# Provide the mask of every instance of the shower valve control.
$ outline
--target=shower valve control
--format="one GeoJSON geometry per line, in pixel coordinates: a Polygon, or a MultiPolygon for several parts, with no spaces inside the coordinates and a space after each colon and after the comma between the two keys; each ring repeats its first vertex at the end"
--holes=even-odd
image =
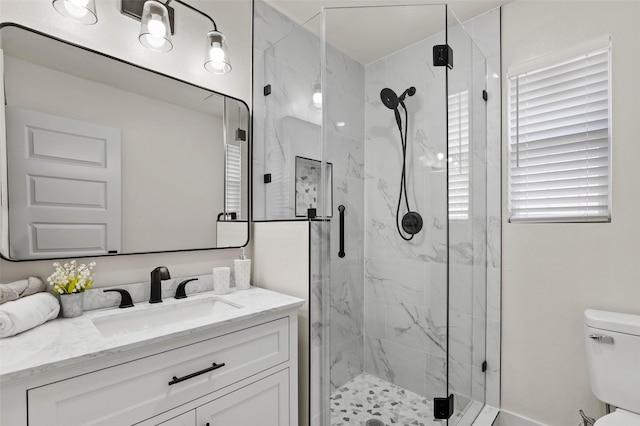
{"type": "Polygon", "coordinates": [[[415,235],[421,230],[423,226],[423,222],[422,218],[419,213],[415,212],[408,212],[403,216],[402,221],[402,227],[405,232],[411,235],[415,235]]]}

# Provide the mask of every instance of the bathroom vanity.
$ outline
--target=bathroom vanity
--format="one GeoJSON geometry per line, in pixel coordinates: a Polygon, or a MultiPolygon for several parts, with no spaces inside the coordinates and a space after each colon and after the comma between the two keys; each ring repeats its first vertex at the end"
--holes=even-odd
{"type": "Polygon", "coordinates": [[[167,300],[161,304],[140,304],[128,309],[111,308],[86,312],[79,318],[55,320],[24,333],[0,341],[0,424],[15,426],[131,425],[202,426],[215,424],[293,426],[298,424],[297,399],[297,311],[304,301],[300,299],[257,288],[219,296],[204,292],[182,300],[167,300]]]}

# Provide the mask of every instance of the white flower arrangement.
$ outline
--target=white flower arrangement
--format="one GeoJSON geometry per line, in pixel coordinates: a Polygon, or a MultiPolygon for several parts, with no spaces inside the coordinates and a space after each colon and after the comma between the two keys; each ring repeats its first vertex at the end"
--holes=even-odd
{"type": "Polygon", "coordinates": [[[76,261],[73,260],[68,263],[61,264],[57,262],[53,263],[56,270],[47,280],[53,287],[54,292],[61,294],[81,293],[88,289],[94,282],[94,275],[91,274],[92,268],[97,264],[93,261],[87,265],[83,264],[76,266],[76,261]]]}

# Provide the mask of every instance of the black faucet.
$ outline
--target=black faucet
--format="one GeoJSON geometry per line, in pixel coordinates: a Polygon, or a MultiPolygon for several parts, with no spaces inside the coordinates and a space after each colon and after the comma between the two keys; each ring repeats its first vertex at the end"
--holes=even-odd
{"type": "Polygon", "coordinates": [[[162,293],[161,280],[166,280],[171,278],[169,272],[168,268],[164,266],[160,266],[151,271],[150,290],[150,298],[149,303],[158,303],[162,302],[162,293]]]}
{"type": "Polygon", "coordinates": [[[121,296],[121,301],[119,307],[120,308],[124,308],[133,307],[134,305],[130,294],[127,290],[121,289],[105,289],[107,290],[103,290],[103,292],[118,292],[121,296]]]}
{"type": "Polygon", "coordinates": [[[195,281],[198,279],[196,278],[191,278],[193,279],[188,279],[181,282],[178,286],[175,293],[175,299],[180,299],[185,298],[187,297],[186,292],[186,284],[190,282],[195,281]]]}

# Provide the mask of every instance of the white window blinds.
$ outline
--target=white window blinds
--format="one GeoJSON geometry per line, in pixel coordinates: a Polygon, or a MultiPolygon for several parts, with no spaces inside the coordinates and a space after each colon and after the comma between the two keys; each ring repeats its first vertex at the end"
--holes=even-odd
{"type": "Polygon", "coordinates": [[[610,220],[610,102],[609,63],[610,49],[606,48],[549,66],[509,78],[509,117],[510,221],[568,222],[606,221],[610,220]]]}
{"type": "Polygon", "coordinates": [[[469,218],[470,194],[469,178],[470,172],[469,143],[469,100],[468,91],[456,93],[448,96],[448,168],[449,190],[448,197],[449,219],[465,220],[469,218]]]}
{"type": "Polygon", "coordinates": [[[242,165],[241,148],[239,145],[228,143],[226,146],[225,195],[225,213],[236,213],[238,220],[241,216],[241,207],[242,165]]]}

